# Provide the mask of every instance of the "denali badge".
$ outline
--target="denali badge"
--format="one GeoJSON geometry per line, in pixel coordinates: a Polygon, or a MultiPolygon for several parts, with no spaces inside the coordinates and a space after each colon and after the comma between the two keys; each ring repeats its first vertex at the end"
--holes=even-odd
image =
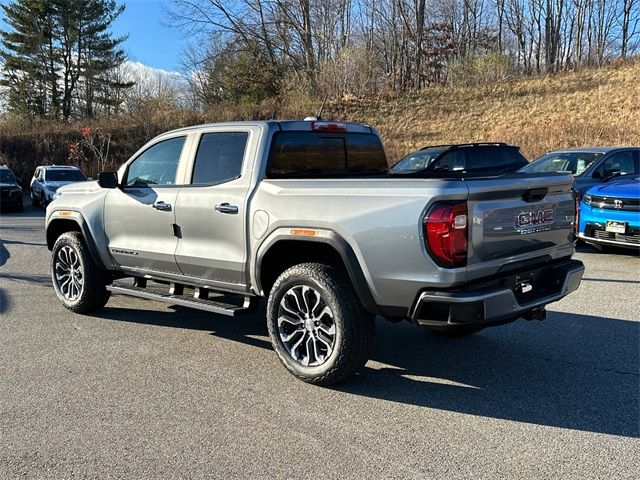
{"type": "Polygon", "coordinates": [[[616,199],[615,201],[614,199],[614,205],[615,209],[621,209],[623,208],[623,204],[622,200],[620,200],[616,199]]]}
{"type": "Polygon", "coordinates": [[[551,208],[534,211],[520,211],[515,217],[515,230],[522,234],[528,234],[550,230],[553,223],[553,214],[554,212],[552,208],[551,208]]]}
{"type": "Polygon", "coordinates": [[[136,256],[139,255],[137,251],[120,249],[118,248],[111,248],[111,252],[114,254],[128,255],[132,255],[136,256]]]}

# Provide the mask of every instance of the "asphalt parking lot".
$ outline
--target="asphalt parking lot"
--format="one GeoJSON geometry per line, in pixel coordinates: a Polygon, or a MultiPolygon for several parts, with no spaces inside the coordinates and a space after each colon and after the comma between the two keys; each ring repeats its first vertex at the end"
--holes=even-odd
{"type": "Polygon", "coordinates": [[[332,390],[311,386],[296,380],[281,367],[269,343],[262,314],[236,320],[205,313],[167,308],[164,304],[114,296],[100,316],[78,316],[67,311],[56,301],[49,277],[49,253],[44,242],[43,212],[29,207],[22,213],[3,213],[0,217],[0,478],[494,478],[636,478],[640,469],[640,259],[629,252],[602,254],[583,246],[576,257],[586,262],[585,278],[578,292],[552,306],[545,322],[520,321],[461,339],[443,339],[408,324],[389,324],[379,318],[375,349],[362,375],[332,390]]]}

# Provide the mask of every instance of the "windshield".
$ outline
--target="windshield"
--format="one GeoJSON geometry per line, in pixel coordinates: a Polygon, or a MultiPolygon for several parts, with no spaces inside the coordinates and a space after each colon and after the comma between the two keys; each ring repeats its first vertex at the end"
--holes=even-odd
{"type": "Polygon", "coordinates": [[[65,182],[73,182],[84,181],[87,179],[82,172],[78,170],[72,169],[61,169],[57,170],[53,169],[51,170],[47,170],[45,174],[46,181],[65,182]]]}
{"type": "Polygon", "coordinates": [[[12,184],[15,183],[15,178],[13,174],[10,170],[6,169],[2,169],[1,171],[0,169],[0,183],[8,183],[12,184]]]}
{"type": "Polygon", "coordinates": [[[568,172],[575,176],[581,175],[586,170],[599,158],[603,155],[602,153],[584,152],[564,152],[556,153],[552,152],[537,159],[521,169],[521,172],[535,173],[552,172],[558,173],[563,172],[568,172]]]}
{"type": "Polygon", "coordinates": [[[419,150],[408,155],[391,167],[391,173],[401,173],[415,172],[423,170],[429,166],[437,156],[438,156],[446,149],[431,149],[419,150]]]}

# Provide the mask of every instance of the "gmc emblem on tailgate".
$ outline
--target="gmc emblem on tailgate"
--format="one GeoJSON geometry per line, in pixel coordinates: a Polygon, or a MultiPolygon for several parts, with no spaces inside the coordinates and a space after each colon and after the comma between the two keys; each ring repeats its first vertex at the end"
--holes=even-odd
{"type": "Polygon", "coordinates": [[[520,211],[515,217],[515,230],[522,234],[528,234],[550,230],[553,223],[553,216],[554,212],[552,208],[542,209],[535,211],[520,211]]]}

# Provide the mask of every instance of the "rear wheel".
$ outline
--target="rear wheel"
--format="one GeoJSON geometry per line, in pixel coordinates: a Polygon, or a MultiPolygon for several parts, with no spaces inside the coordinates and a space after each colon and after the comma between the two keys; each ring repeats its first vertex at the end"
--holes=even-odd
{"type": "Polygon", "coordinates": [[[47,206],[46,200],[44,192],[42,194],[41,192],[39,203],[40,207],[44,210],[46,210],[46,206],[47,206]]]}
{"type": "Polygon", "coordinates": [[[30,194],[32,206],[37,207],[39,206],[39,201],[33,190],[32,190],[30,194]]]}
{"type": "Polygon", "coordinates": [[[65,307],[77,313],[87,313],[99,310],[104,307],[110,296],[110,292],[105,289],[110,280],[109,274],[97,266],[91,257],[80,233],[76,232],[68,232],[61,235],[55,243],[52,253],[52,280],[57,297],[65,307]]]}
{"type": "Polygon", "coordinates": [[[291,267],[281,274],[271,290],[267,308],[268,329],[273,346],[284,366],[296,377],[306,382],[326,386],[343,380],[362,368],[368,359],[373,342],[375,327],[374,316],[366,312],[360,303],[351,284],[346,276],[339,268],[315,263],[306,263],[291,267]]]}

